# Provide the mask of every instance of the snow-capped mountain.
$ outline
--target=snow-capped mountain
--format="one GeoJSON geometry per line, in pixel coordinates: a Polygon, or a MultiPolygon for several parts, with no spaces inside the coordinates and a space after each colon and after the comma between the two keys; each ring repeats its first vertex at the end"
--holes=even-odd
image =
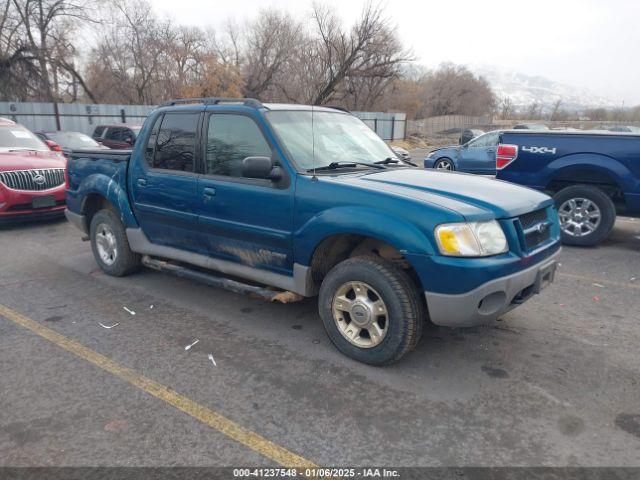
{"type": "Polygon", "coordinates": [[[488,81],[498,98],[509,98],[517,109],[524,109],[535,103],[542,105],[543,112],[550,110],[555,102],[560,99],[562,109],[571,110],[582,110],[587,108],[612,107],[617,103],[610,99],[597,95],[587,89],[572,86],[553,81],[543,77],[526,75],[521,73],[484,65],[470,65],[469,68],[475,73],[482,76],[488,81]]]}

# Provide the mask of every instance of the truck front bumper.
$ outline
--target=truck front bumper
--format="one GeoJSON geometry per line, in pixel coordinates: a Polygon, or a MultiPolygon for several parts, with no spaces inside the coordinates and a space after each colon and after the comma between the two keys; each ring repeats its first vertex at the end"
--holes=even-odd
{"type": "Polygon", "coordinates": [[[469,292],[458,294],[446,294],[430,292],[425,292],[426,301],[431,321],[437,325],[452,327],[468,327],[493,321],[512,309],[523,303],[541,290],[554,280],[559,250],[554,255],[522,271],[490,281],[469,292]]]}

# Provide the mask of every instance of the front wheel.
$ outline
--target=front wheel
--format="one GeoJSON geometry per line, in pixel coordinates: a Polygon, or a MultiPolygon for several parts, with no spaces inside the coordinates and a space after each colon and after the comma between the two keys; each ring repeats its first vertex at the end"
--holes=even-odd
{"type": "Polygon", "coordinates": [[[438,170],[455,171],[455,167],[452,160],[448,158],[440,158],[442,159],[437,160],[434,165],[434,169],[438,170]]]}
{"type": "Polygon", "coordinates": [[[615,222],[616,212],[614,203],[606,193],[597,187],[589,185],[575,185],[564,188],[555,194],[554,198],[560,221],[561,229],[561,236],[563,243],[571,245],[588,246],[594,246],[602,242],[609,234],[615,222]]]}
{"type": "Polygon", "coordinates": [[[342,353],[356,360],[373,365],[388,365],[398,360],[414,348],[421,336],[425,320],[423,304],[418,289],[406,273],[386,260],[371,255],[347,259],[331,269],[322,283],[319,294],[319,310],[324,326],[331,341],[342,353]]]}

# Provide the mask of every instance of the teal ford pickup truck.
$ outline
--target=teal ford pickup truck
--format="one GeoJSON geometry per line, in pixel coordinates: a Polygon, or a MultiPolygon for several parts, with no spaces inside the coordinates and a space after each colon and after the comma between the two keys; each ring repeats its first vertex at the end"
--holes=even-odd
{"type": "Polygon", "coordinates": [[[540,291],[553,280],[559,245],[559,223],[552,199],[545,194],[500,181],[461,174],[420,169],[398,159],[386,144],[359,119],[339,109],[294,105],[263,104],[253,99],[211,99],[173,101],[150,113],[131,151],[72,152],[68,163],[67,218],[89,236],[96,261],[108,275],[123,276],[145,265],[213,283],[220,274],[236,287],[239,281],[273,287],[302,296],[319,296],[319,312],[330,339],[341,352],[365,363],[381,365],[397,361],[417,344],[427,320],[442,326],[463,327],[494,320],[540,291]]]}

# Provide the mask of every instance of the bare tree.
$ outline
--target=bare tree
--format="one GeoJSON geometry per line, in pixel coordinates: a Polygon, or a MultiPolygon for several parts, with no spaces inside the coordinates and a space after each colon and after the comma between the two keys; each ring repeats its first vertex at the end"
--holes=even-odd
{"type": "Polygon", "coordinates": [[[560,120],[560,118],[558,118],[562,112],[560,109],[562,103],[562,99],[560,98],[553,103],[550,115],[550,120],[560,120]]]}
{"type": "Polygon", "coordinates": [[[282,74],[286,70],[287,58],[294,51],[296,44],[303,41],[301,25],[288,14],[274,10],[263,10],[256,21],[250,24],[246,36],[245,64],[243,70],[245,78],[244,94],[249,97],[259,97],[274,87],[278,78],[282,79],[282,74]]]}
{"type": "Polygon", "coordinates": [[[158,98],[157,85],[161,65],[166,55],[166,42],[170,35],[168,22],[160,21],[153,12],[150,5],[144,0],[132,2],[121,0],[116,4],[111,25],[102,36],[90,55],[87,77],[93,91],[101,92],[101,101],[117,101],[128,103],[152,103],[158,98]]]}
{"type": "Polygon", "coordinates": [[[168,99],[182,96],[231,94],[241,95],[242,78],[235,63],[222,61],[218,53],[220,45],[208,32],[196,27],[175,26],[170,20],[161,20],[153,12],[150,5],[144,0],[118,0],[111,24],[92,51],[87,68],[88,89],[96,94],[102,102],[154,104],[168,99]]]}
{"type": "Polygon", "coordinates": [[[421,81],[424,87],[424,108],[421,113],[427,117],[432,116],[456,114],[477,115],[484,115],[489,113],[494,109],[496,102],[495,96],[488,83],[484,78],[476,76],[465,67],[451,64],[442,64],[439,69],[426,75],[421,81]]]}
{"type": "Polygon", "coordinates": [[[92,21],[88,13],[89,5],[89,0],[10,0],[24,31],[24,44],[37,60],[39,70],[38,74],[41,82],[41,96],[43,100],[53,100],[58,98],[58,92],[56,86],[57,69],[64,63],[58,60],[70,53],[60,48],[59,39],[63,31],[68,33],[75,23],[67,20],[82,21],[87,22],[92,21]]]}
{"type": "Polygon", "coordinates": [[[525,114],[525,118],[528,119],[540,119],[542,116],[542,109],[543,107],[541,103],[537,101],[533,101],[526,110],[525,114]]]}
{"type": "Polygon", "coordinates": [[[512,119],[515,114],[515,107],[512,101],[509,97],[504,97],[500,99],[498,107],[498,111],[501,119],[512,119]]]}
{"type": "Polygon", "coordinates": [[[348,33],[343,30],[338,17],[326,7],[315,3],[313,16],[319,38],[310,59],[317,68],[317,74],[315,84],[315,93],[312,104],[324,104],[331,100],[340,88],[348,88],[343,84],[349,78],[369,78],[369,87],[374,78],[381,84],[398,77],[400,65],[410,60],[410,55],[403,49],[383,13],[381,8],[370,3],[365,6],[359,20],[348,33]]]}

